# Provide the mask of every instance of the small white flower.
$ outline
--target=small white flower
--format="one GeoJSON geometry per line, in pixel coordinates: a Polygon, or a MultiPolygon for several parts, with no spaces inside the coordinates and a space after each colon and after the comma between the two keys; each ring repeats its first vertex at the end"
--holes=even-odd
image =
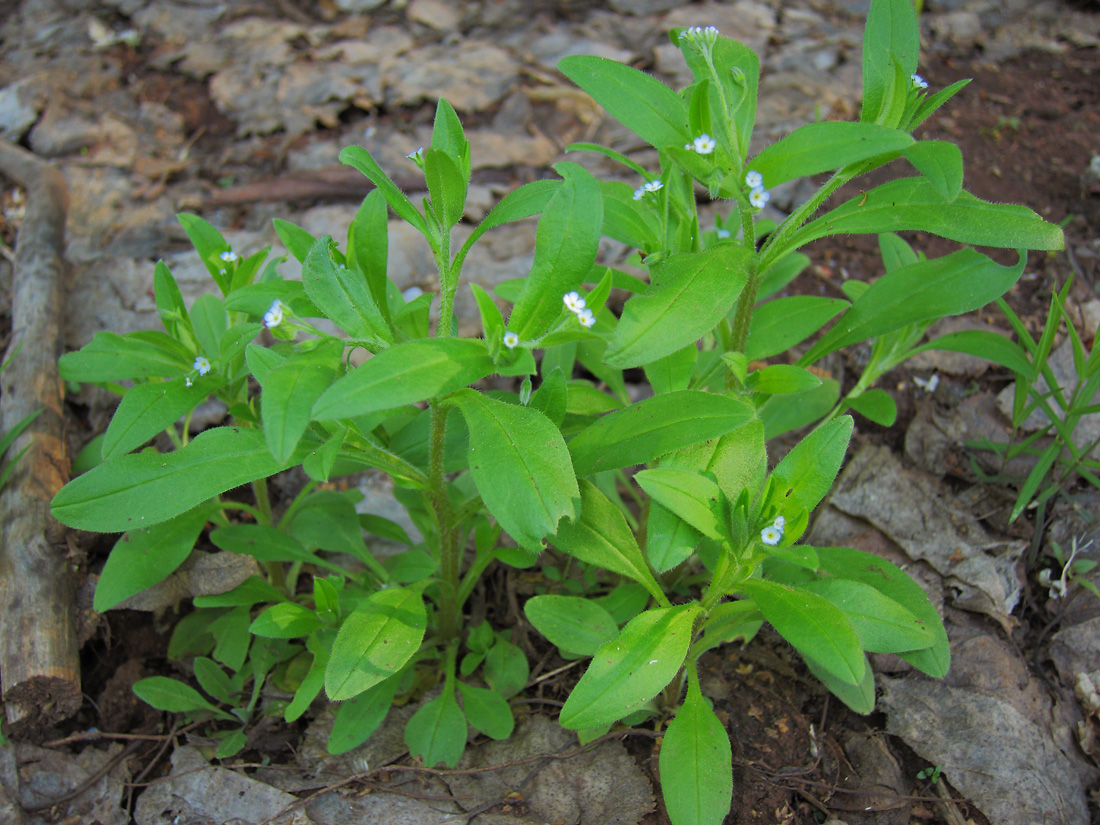
{"type": "Polygon", "coordinates": [[[728,239],[730,236],[730,231],[726,229],[722,228],[717,228],[716,232],[718,239],[728,239]]]}
{"type": "Polygon", "coordinates": [[[403,291],[402,294],[403,300],[407,303],[415,299],[424,294],[423,290],[417,286],[410,286],[403,291]]]}
{"type": "Polygon", "coordinates": [[[219,270],[219,274],[222,275],[226,275],[226,269],[222,268],[220,269],[219,270]]]}
{"type": "Polygon", "coordinates": [[[576,291],[572,291],[563,295],[563,302],[568,309],[574,313],[580,313],[586,306],[585,300],[576,291]]]}
{"type": "Polygon", "coordinates": [[[239,257],[236,253],[231,250],[227,250],[220,253],[219,257],[222,261],[227,263],[236,261],[239,257]]]}
{"type": "Polygon", "coordinates": [[[936,389],[940,380],[938,374],[934,374],[928,379],[923,379],[918,376],[914,376],[913,381],[918,387],[929,393],[935,392],[936,389]]]}
{"type": "Polygon", "coordinates": [[[416,150],[407,154],[406,157],[411,160],[419,164],[422,160],[423,148],[422,146],[416,150]]]}
{"type": "Polygon", "coordinates": [[[507,331],[503,337],[503,343],[507,348],[512,349],[516,347],[519,342],[519,338],[518,334],[512,331],[507,331]]]}
{"type": "Polygon", "coordinates": [[[590,328],[595,324],[596,320],[593,312],[589,309],[582,309],[577,315],[580,324],[586,328],[590,328]]]}
{"type": "Polygon", "coordinates": [[[274,328],[280,325],[284,319],[284,307],[280,300],[276,299],[272,304],[267,312],[263,315],[264,323],[268,328],[274,328]]]}
{"type": "Polygon", "coordinates": [[[763,186],[763,179],[762,174],[756,171],[749,171],[745,177],[745,183],[751,190],[763,186]]]}
{"type": "Polygon", "coordinates": [[[749,200],[752,207],[758,209],[762,209],[770,199],[770,194],[762,187],[756,187],[750,193],[749,200]]]}
{"type": "Polygon", "coordinates": [[[644,197],[646,193],[643,188],[639,188],[634,191],[633,196],[633,200],[640,201],[644,197]]]}
{"type": "Polygon", "coordinates": [[[693,142],[694,151],[702,155],[710,154],[716,149],[716,143],[707,133],[695,138],[693,142]]]}
{"type": "Polygon", "coordinates": [[[772,526],[762,528],[761,535],[761,540],[765,545],[774,546],[778,545],[782,538],[782,531],[772,526]]]}
{"type": "Polygon", "coordinates": [[[663,183],[659,180],[655,180],[644,183],[642,189],[646,192],[651,193],[656,192],[663,188],[663,183]]]}
{"type": "Polygon", "coordinates": [[[772,525],[778,530],[782,532],[785,526],[785,518],[781,515],[777,515],[772,525]]]}
{"type": "Polygon", "coordinates": [[[197,370],[200,376],[204,376],[210,371],[211,367],[209,360],[205,357],[200,355],[195,358],[193,366],[193,369],[197,370]]]}
{"type": "Polygon", "coordinates": [[[921,90],[928,88],[928,83],[918,74],[911,75],[912,89],[921,90]]]}
{"type": "Polygon", "coordinates": [[[191,376],[190,375],[185,377],[185,386],[189,388],[193,386],[193,380],[191,376]]]}

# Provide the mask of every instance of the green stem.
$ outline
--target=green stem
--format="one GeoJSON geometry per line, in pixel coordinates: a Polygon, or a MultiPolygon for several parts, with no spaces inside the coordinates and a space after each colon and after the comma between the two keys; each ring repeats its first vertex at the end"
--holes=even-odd
{"type": "Polygon", "coordinates": [[[308,494],[317,486],[318,482],[310,479],[303,487],[287,509],[280,520],[280,527],[289,523],[303,503],[308,494]]]}
{"type": "Polygon", "coordinates": [[[439,561],[441,577],[439,623],[440,636],[446,643],[457,637],[460,629],[461,602],[458,597],[461,589],[460,571],[462,552],[461,533],[456,522],[447,490],[443,466],[443,457],[447,415],[449,408],[435,403],[431,408],[431,419],[429,439],[429,483],[428,500],[435,517],[439,543],[439,561]]]}
{"type": "Polygon", "coordinates": [[[835,173],[811,198],[788,217],[779,228],[765,243],[761,251],[760,272],[764,273],[789,251],[784,245],[790,238],[821,205],[834,192],[850,180],[866,171],[862,168],[857,171],[846,172],[842,170],[835,173]]]}
{"type": "Polygon", "coordinates": [[[260,478],[253,482],[252,485],[256,501],[257,508],[259,512],[258,523],[269,526],[273,524],[272,513],[266,478],[260,478]]]}
{"type": "Polygon", "coordinates": [[[730,345],[727,351],[744,352],[747,341],[750,323],[759,287],[759,278],[756,258],[752,258],[749,265],[748,280],[739,298],[733,322],[730,345]]]}

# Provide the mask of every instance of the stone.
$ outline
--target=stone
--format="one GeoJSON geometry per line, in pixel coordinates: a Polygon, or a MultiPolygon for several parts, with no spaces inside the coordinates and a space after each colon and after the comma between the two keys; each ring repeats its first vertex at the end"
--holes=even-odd
{"type": "Polygon", "coordinates": [[[41,104],[34,92],[34,82],[29,78],[0,89],[0,138],[17,144],[38,119],[38,115],[41,104]]]}
{"type": "Polygon", "coordinates": [[[614,11],[635,16],[645,16],[667,12],[686,4],[683,0],[609,0],[609,4],[614,11]]]}
{"type": "Polygon", "coordinates": [[[387,106],[412,105],[427,100],[446,99],[457,111],[467,113],[486,109],[503,99],[518,82],[519,64],[508,52],[488,42],[467,40],[462,42],[461,51],[456,46],[432,45],[411,51],[401,56],[384,76],[387,106]]]}
{"type": "Polygon", "coordinates": [[[341,10],[346,12],[359,13],[372,10],[381,6],[387,1],[385,0],[335,0],[336,6],[341,10]]]}
{"type": "Polygon", "coordinates": [[[406,14],[409,19],[427,26],[438,31],[450,31],[458,28],[462,18],[460,13],[453,4],[441,2],[441,0],[413,0],[406,9],[406,14]]]}

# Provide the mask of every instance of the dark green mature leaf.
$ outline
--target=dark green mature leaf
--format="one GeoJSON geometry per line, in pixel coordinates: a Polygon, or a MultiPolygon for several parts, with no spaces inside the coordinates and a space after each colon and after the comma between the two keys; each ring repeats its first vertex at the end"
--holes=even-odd
{"type": "Polygon", "coordinates": [[[547,417],[534,408],[516,406],[492,399],[472,390],[460,390],[449,399],[461,410],[470,433],[468,458],[472,474],[485,505],[500,524],[521,546],[529,548],[541,547],[542,539],[556,532],[562,517],[574,518],[580,501],[580,494],[567,447],[559,431],[547,417]]]}
{"type": "Polygon", "coordinates": [[[209,507],[198,507],[175,518],[155,526],[125,533],[114,545],[96,585],[93,606],[97,612],[105,612],[126,599],[164,580],[188,558],[211,512],[209,507]]]}
{"type": "Polygon", "coordinates": [[[786,351],[812,335],[850,305],[849,301],[812,296],[793,296],[772,300],[758,307],[752,315],[745,354],[750,361],[763,360],[786,351]]]}
{"type": "Polygon", "coordinates": [[[679,825],[720,825],[730,809],[733,788],[731,744],[727,731],[699,690],[697,680],[692,679],[683,705],[667,728],[659,758],[659,768],[663,799],[671,821],[679,825]]]}
{"type": "Polygon", "coordinates": [[[335,490],[319,490],[310,494],[296,511],[285,528],[294,538],[306,545],[353,556],[374,568],[376,564],[364,542],[360,522],[352,500],[347,495],[335,490]]]}
{"type": "Polygon", "coordinates": [[[304,229],[289,221],[275,217],[272,222],[277,235],[286,247],[289,253],[300,263],[304,263],[307,256],[317,239],[304,229]]]}
{"type": "Polygon", "coordinates": [[[333,646],[325,677],[326,693],[333,702],[350,698],[384,681],[401,669],[418,650],[426,629],[427,618],[423,598],[417,589],[393,588],[373,593],[356,608],[341,625],[333,646]]]}
{"type": "Polygon", "coordinates": [[[950,203],[927,178],[913,177],[891,181],[852,199],[801,228],[790,240],[791,248],[799,247],[813,240],[830,235],[890,232],[909,230],[926,231],[961,243],[1015,249],[1058,250],[1064,248],[1064,237],[1061,229],[1024,206],[989,203],[963,191],[950,203]]]}
{"type": "Polygon", "coordinates": [[[120,403],[105,433],[101,447],[103,460],[107,460],[129,452],[175,423],[183,416],[205,401],[210,394],[218,390],[225,382],[221,375],[211,374],[197,378],[189,388],[181,379],[138,385],[130,389],[120,403]]]}
{"type": "Polygon", "coordinates": [[[312,416],[314,420],[330,420],[359,416],[426,400],[463,387],[494,372],[495,367],[484,342],[469,339],[435,338],[409,341],[390,347],[339,379],[324,393],[314,406],[312,416]]]}
{"type": "Polygon", "coordinates": [[[302,266],[302,280],[308,297],[325,315],[353,338],[382,341],[389,343],[393,342],[393,333],[376,303],[364,275],[353,269],[338,266],[331,255],[331,237],[323,236],[311,248],[302,266]]]}
{"type": "Polygon", "coordinates": [[[701,252],[675,254],[654,267],[652,277],[654,282],[645,293],[629,298],[604,356],[604,363],[617,368],[640,366],[672,353],[696,341],[715,327],[733,307],[747,280],[747,270],[752,254],[739,246],[721,244],[701,252]]]}
{"type": "Polygon", "coordinates": [[[69,483],[54,497],[51,508],[54,517],[70,527],[99,532],[119,532],[160,523],[189,510],[209,498],[254,480],[271,476],[301,461],[307,452],[303,447],[286,462],[277,462],[271,457],[261,431],[220,426],[202,433],[183,448],[168,454],[145,453],[125,455],[99,465],[69,483]]]}
{"type": "Polygon", "coordinates": [[[466,717],[472,727],[490,737],[499,740],[507,739],[513,732],[515,721],[512,711],[507,701],[497,692],[489,689],[458,682],[457,686],[463,699],[463,706],[466,717]]]}
{"type": "Polygon", "coordinates": [[[423,234],[427,235],[428,227],[423,217],[410,200],[376,163],[367,150],[359,146],[348,146],[341,151],[339,157],[340,162],[355,168],[372,181],[395,213],[423,234]]]}
{"type": "Polygon", "coordinates": [[[825,355],[848,345],[876,337],[908,325],[964,313],[985,305],[1008,290],[1022,275],[1026,259],[1021,255],[1017,266],[1002,266],[972,249],[963,249],[941,258],[921,261],[894,269],[874,282],[798,363],[804,365],[811,364],[825,355]]]}
{"type": "Polygon", "coordinates": [[[366,281],[375,305],[384,317],[389,319],[390,313],[387,296],[388,234],[388,216],[386,202],[380,191],[375,189],[365,197],[348,229],[347,260],[349,266],[353,266],[366,281]]]}
{"type": "Polygon", "coordinates": [[[453,688],[448,685],[441,696],[424,704],[407,723],[405,731],[405,741],[413,755],[421,757],[426,767],[433,767],[440,763],[449,768],[456,766],[464,751],[467,739],[467,719],[455,700],[453,688]]]}
{"type": "Polygon", "coordinates": [[[134,694],[153,707],[167,712],[182,713],[208,712],[227,721],[238,721],[232,716],[213,705],[204,698],[193,688],[176,680],[165,677],[155,676],[138,681],[133,686],[134,694]]]}
{"type": "Polygon", "coordinates": [[[811,673],[831,692],[853,711],[865,715],[869,714],[873,711],[875,702],[875,689],[874,672],[868,660],[865,665],[864,676],[858,685],[853,685],[835,677],[822,665],[803,653],[803,659],[811,673]]]}
{"type": "Polygon", "coordinates": [[[508,321],[508,329],[518,334],[521,340],[531,340],[541,335],[563,311],[562,296],[579,287],[592,268],[600,238],[603,219],[603,205],[599,185],[591,174],[577,164],[562,162],[554,167],[565,181],[546,205],[538,224],[535,252],[531,271],[524,280],[522,289],[508,321]]]}
{"type": "Polygon", "coordinates": [[[189,213],[178,213],[177,218],[209,273],[223,294],[229,293],[229,278],[225,273],[225,263],[219,259],[220,254],[229,250],[229,246],[221,234],[213,225],[196,215],[189,213]]]}
{"type": "Polygon", "coordinates": [[[634,535],[621,511],[591,482],[581,479],[580,484],[581,506],[580,517],[573,522],[561,524],[553,541],[554,546],[580,560],[620,574],[641,583],[658,602],[667,603],[662,591],[654,579],[643,557],[634,535]]]}
{"type": "Polygon", "coordinates": [[[58,362],[61,378],[68,381],[93,383],[145,378],[179,377],[192,368],[193,354],[173,338],[161,332],[121,335],[111,332],[99,332],[80,350],[63,355],[58,362]]]}
{"type": "Polygon", "coordinates": [[[941,350],[961,352],[983,358],[1005,367],[1019,375],[1030,375],[1034,367],[1028,359],[1023,348],[1004,335],[996,332],[983,330],[965,330],[939,337],[912,350],[911,354],[931,350],[941,350]]]}
{"type": "Polygon", "coordinates": [[[394,676],[357,695],[339,704],[327,745],[328,752],[335,755],[347,752],[359,746],[373,734],[385,719],[392,705],[400,680],[400,676],[394,676]]]}
{"type": "Polygon", "coordinates": [[[865,658],[859,637],[844,613],[825,599],[802,590],[797,590],[772,582],[752,579],[741,586],[752,598],[768,622],[789,642],[798,650],[813,659],[832,675],[849,685],[860,685],[865,673],[865,658]]]}
{"type": "Polygon", "coordinates": [[[903,153],[906,158],[949,202],[953,202],[961,190],[963,178],[963,161],[961,151],[957,145],[948,141],[929,140],[916,143],[906,149],[903,153]]]}
{"type": "Polygon", "coordinates": [[[582,477],[600,471],[641,464],[696,443],[721,436],[747,423],[754,415],[753,405],[741,400],[695,390],[682,390],[650,398],[603,416],[576,436],[568,445],[577,475],[582,477]]]}
{"type": "Polygon", "coordinates": [[[842,463],[853,428],[853,419],[849,416],[843,416],[821,426],[796,445],[773,470],[771,478],[775,484],[773,496],[781,511],[789,520],[798,516],[800,511],[811,512],[829,491],[842,463]]]}
{"type": "Polygon", "coordinates": [[[663,83],[636,69],[602,57],[577,55],[564,58],[558,64],[559,69],[593,98],[611,115],[644,140],[659,150],[671,145],[679,146],[691,140],[686,106],[679,96],[663,83]]]}
{"type": "Polygon", "coordinates": [[[748,165],[749,169],[761,173],[765,187],[770,188],[787,181],[845,167],[850,164],[878,156],[899,152],[913,145],[915,140],[911,136],[899,130],[871,123],[824,121],[805,125],[761,151],[748,165]]]}
{"type": "Polygon", "coordinates": [[[561,711],[559,721],[563,727],[575,730],[609,725],[638,709],[652,698],[674,678],[685,660],[694,620],[700,608],[698,604],[692,604],[648,610],[631,620],[616,638],[602,645],[594,656],[589,668],[573,690],[561,711]]]}
{"type": "Polygon", "coordinates": [[[861,122],[875,122],[884,109],[890,106],[887,96],[895,70],[907,77],[916,72],[919,48],[919,35],[916,13],[911,0],[873,0],[864,31],[862,60],[863,94],[861,122]]]}
{"type": "Polygon", "coordinates": [[[558,595],[540,595],[531,598],[524,604],[524,613],[533,626],[544,636],[563,651],[577,655],[590,656],[603,644],[618,634],[618,626],[608,612],[596,602],[582,597],[558,595]]]}
{"type": "Polygon", "coordinates": [[[226,551],[250,556],[261,562],[293,562],[316,565],[338,573],[344,572],[342,568],[306,550],[298,540],[283,531],[267,525],[251,524],[232,524],[215,530],[210,533],[210,540],[218,548],[226,551]]]}
{"type": "Polygon", "coordinates": [[[934,634],[924,621],[873,586],[858,581],[836,578],[805,583],[799,589],[822,597],[837,607],[846,615],[859,636],[865,651],[898,653],[931,647],[935,642],[934,634]]]}
{"type": "Polygon", "coordinates": [[[490,229],[503,224],[531,217],[541,212],[562,185],[562,180],[540,180],[526,184],[509,193],[497,203],[469,237],[455,258],[454,267],[459,267],[475,242],[490,229]]]}
{"type": "Polygon", "coordinates": [[[343,348],[339,341],[330,341],[307,352],[295,353],[269,371],[257,377],[263,390],[260,400],[264,436],[269,449],[276,461],[285,462],[294,451],[309,425],[314,404],[331,385],[337,372],[343,348]]]}

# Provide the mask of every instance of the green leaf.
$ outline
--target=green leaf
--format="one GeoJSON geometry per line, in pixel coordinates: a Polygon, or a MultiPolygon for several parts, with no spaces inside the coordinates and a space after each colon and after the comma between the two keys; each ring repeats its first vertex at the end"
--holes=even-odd
{"type": "Polygon", "coordinates": [[[108,460],[131,451],[174,424],[182,417],[205,401],[209,395],[222,387],[225,382],[223,376],[211,374],[195,379],[191,388],[179,379],[138,385],[127,391],[110,422],[101,445],[103,460],[108,460]]]}
{"type": "Polygon", "coordinates": [[[949,203],[954,201],[961,190],[963,178],[963,161],[961,151],[957,145],[948,141],[928,140],[918,142],[907,148],[903,153],[907,160],[926,178],[931,182],[936,189],[949,203]]]}
{"type": "Polygon", "coordinates": [[[163,261],[157,261],[154,271],[154,297],[158,315],[170,337],[186,341],[187,331],[190,322],[185,302],[177,282],[163,261]]]}
{"type": "Polygon", "coordinates": [[[359,146],[348,146],[340,152],[339,159],[341,163],[354,167],[372,181],[395,213],[425,236],[429,235],[427,225],[423,217],[410,200],[376,163],[367,150],[359,146]]]}
{"type": "Polygon", "coordinates": [[[555,547],[584,562],[595,565],[627,577],[642,584],[654,598],[661,602],[666,602],[663,593],[646,564],[633,533],[621,511],[591,482],[582,479],[579,486],[581,499],[580,517],[573,522],[561,524],[552,542],[555,547]]]}
{"type": "Polygon", "coordinates": [[[774,484],[773,500],[779,503],[780,511],[790,522],[802,512],[810,513],[830,490],[843,461],[853,428],[853,419],[849,416],[843,416],[823,425],[806,437],[789,452],[774,469],[770,478],[774,484]]]}
{"type": "Polygon", "coordinates": [[[339,341],[329,341],[308,352],[294,353],[259,379],[263,391],[260,398],[260,404],[264,435],[268,448],[277,462],[285,462],[296,449],[309,424],[313,405],[331,385],[336,374],[343,348],[339,341]]]}
{"type": "Polygon", "coordinates": [[[326,235],[317,241],[311,248],[302,266],[302,280],[308,297],[325,315],[353,338],[382,341],[392,344],[393,334],[376,303],[364,276],[356,270],[338,266],[331,255],[331,238],[326,235]]]}
{"type": "Polygon", "coordinates": [[[232,682],[221,666],[209,658],[200,656],[195,658],[192,666],[199,684],[206,693],[224,704],[233,704],[232,695],[234,691],[232,682]]]}
{"type": "Polygon", "coordinates": [[[812,363],[827,354],[848,345],[876,337],[908,325],[964,313],[985,305],[1008,290],[1022,276],[1025,260],[1022,255],[1017,266],[1002,266],[972,249],[963,249],[941,258],[918,262],[895,269],[878,279],[853,303],[851,307],[799,362],[804,365],[812,363]]]}
{"type": "Polygon", "coordinates": [[[210,294],[204,294],[194,301],[190,315],[194,334],[203,352],[212,359],[217,359],[219,352],[221,339],[227,330],[228,324],[224,303],[218,298],[210,294]]]}
{"type": "Polygon", "coordinates": [[[695,345],[688,345],[682,349],[646,365],[645,373],[655,395],[660,395],[687,389],[693,374],[699,351],[695,345]]]}
{"type": "Polygon", "coordinates": [[[661,456],[702,441],[719,437],[747,423],[755,415],[751,404],[741,400],[695,390],[681,390],[650,398],[603,416],[576,436],[568,445],[577,475],[583,477],[596,472],[646,463],[661,456]]]}
{"type": "Polygon", "coordinates": [[[694,620],[700,608],[697,603],[649,610],[632,619],[615,639],[606,643],[596,652],[588,669],[573,690],[561,711],[559,722],[565,728],[576,730],[611,724],[636,710],[651,699],[674,678],[682,665],[687,652],[694,620]]]}
{"type": "Polygon", "coordinates": [[[858,635],[844,613],[823,598],[810,593],[763,580],[751,580],[743,583],[742,587],[753,599],[768,622],[801,653],[815,660],[830,674],[847,684],[860,685],[865,673],[865,657],[858,635]]]}
{"type": "Polygon", "coordinates": [[[501,740],[509,738],[513,732],[515,721],[510,707],[505,699],[498,693],[492,690],[458,682],[458,688],[463,700],[463,708],[469,724],[477,730],[494,739],[501,740]]]}
{"type": "Polygon", "coordinates": [[[484,677],[491,688],[498,694],[505,698],[509,698],[520,692],[526,685],[529,675],[529,667],[525,654],[516,646],[498,636],[486,655],[483,670],[484,677]]]}
{"type": "Polygon", "coordinates": [[[890,104],[886,97],[896,65],[906,77],[916,72],[919,48],[919,35],[916,13],[911,0],[873,0],[864,31],[862,60],[863,98],[861,122],[874,122],[890,104]]]}
{"type": "Polygon", "coordinates": [[[748,377],[746,387],[753,392],[764,394],[794,394],[809,391],[821,385],[821,379],[816,375],[800,367],[784,364],[776,364],[753,372],[748,377]]]}
{"type": "Polygon", "coordinates": [[[562,185],[562,180],[540,180],[523,185],[514,190],[499,201],[477,227],[466,241],[453,262],[453,268],[458,269],[475,242],[490,229],[503,224],[531,217],[542,212],[551,199],[562,185]]]}
{"type": "Polygon", "coordinates": [[[292,602],[284,602],[272,606],[262,613],[250,624],[249,631],[254,635],[268,638],[289,639],[307,636],[313,631],[321,627],[321,622],[316,613],[292,602]]]}
{"type": "Polygon", "coordinates": [[[412,755],[422,757],[425,767],[433,767],[440,763],[449,768],[456,766],[464,751],[467,739],[467,723],[465,715],[458,705],[451,689],[445,689],[442,695],[420,707],[406,725],[405,740],[412,755]]]}
{"type": "Polygon", "coordinates": [[[860,234],[913,230],[929,232],[960,243],[1015,249],[1057,250],[1064,248],[1064,236],[1059,227],[1044,220],[1033,211],[1023,206],[989,203],[962,190],[951,203],[940,193],[932,182],[922,177],[896,179],[852,199],[801,228],[789,240],[790,248],[797,248],[815,239],[838,234],[860,234]]]}
{"type": "Polygon", "coordinates": [[[841,168],[873,157],[899,152],[914,144],[914,138],[902,131],[871,123],[824,121],[805,125],[761,151],[748,165],[748,169],[763,175],[764,186],[770,189],[787,181],[841,168]]]}
{"type": "Polygon", "coordinates": [[[456,162],[443,151],[433,146],[424,152],[424,171],[433,210],[446,231],[462,220],[467,192],[468,179],[463,174],[456,162]]]}
{"type": "Polygon", "coordinates": [[[193,355],[180,343],[163,333],[152,333],[120,335],[112,332],[99,332],[81,350],[63,355],[59,360],[60,375],[63,380],[90,383],[98,383],[132,379],[176,377],[182,376],[192,367],[193,355]]]}
{"type": "Polygon", "coordinates": [[[935,637],[923,620],[869,584],[851,580],[834,578],[805,583],[800,589],[822,597],[840,609],[855,628],[864,649],[869,652],[898,653],[931,647],[935,642],[935,637]]]}
{"type": "Polygon", "coordinates": [[[404,342],[390,347],[339,379],[323,394],[314,406],[312,416],[314,420],[331,420],[359,416],[426,400],[463,387],[494,372],[495,368],[483,341],[453,338],[434,338],[404,342]]]}
{"type": "Polygon", "coordinates": [[[725,539],[719,519],[715,512],[721,493],[717,483],[697,472],[676,469],[658,468],[635,473],[635,480],[650,496],[704,535],[718,541],[725,539]]]}
{"type": "Polygon", "coordinates": [[[318,240],[312,234],[289,221],[279,218],[273,218],[272,223],[276,233],[291,255],[300,263],[304,263],[309,252],[318,240]]]}
{"type": "Polygon", "coordinates": [[[146,453],[125,455],[99,465],[66,485],[53,499],[51,510],[55,518],[70,527],[99,532],[120,532],[142,525],[151,526],[188,511],[209,498],[260,478],[269,477],[303,460],[306,450],[301,450],[286,462],[276,462],[269,453],[262,432],[231,427],[220,427],[205,431],[180,450],[168,454],[146,453]]]}
{"type": "MultiPolygon", "coordinates": [[[[996,332],[983,330],[966,330],[942,336],[911,350],[910,355],[929,350],[943,350],[961,352],[983,358],[1005,367],[1018,375],[1028,376],[1032,373],[1033,367],[1022,348],[1005,335],[996,332]]],[[[1100,347],[1094,351],[1100,352],[1100,347]]]]}
{"type": "Polygon", "coordinates": [[[577,55],[564,58],[558,63],[558,68],[600,104],[613,117],[659,151],[670,145],[680,146],[692,139],[688,131],[687,109],[680,97],[667,86],[641,71],[602,57],[577,55]]]}
{"type": "Polygon", "coordinates": [[[378,564],[368,550],[362,537],[362,530],[354,504],[348,496],[336,490],[319,490],[310,494],[296,511],[285,528],[293,537],[305,545],[350,555],[362,561],[374,570],[378,571],[378,564]]]}
{"type": "Polygon", "coordinates": [[[210,533],[210,540],[218,548],[226,551],[250,556],[261,562],[292,563],[312,564],[325,568],[333,572],[344,573],[343,568],[307,551],[298,540],[271,526],[252,524],[232,524],[215,530],[210,533]]]}
{"type": "Polygon", "coordinates": [[[787,351],[816,332],[838,314],[850,306],[849,301],[811,296],[793,296],[772,300],[756,308],[751,318],[745,354],[749,361],[763,360],[787,351]]]}
{"type": "Polygon", "coordinates": [[[229,250],[229,246],[219,231],[211,224],[196,215],[189,213],[178,213],[177,219],[185,231],[211,276],[223,294],[229,293],[229,281],[225,271],[225,263],[219,259],[220,254],[229,250]]]}
{"type": "Polygon", "coordinates": [[[470,171],[470,148],[460,120],[453,107],[445,100],[440,98],[437,103],[430,147],[444,152],[468,178],[470,171]]]}
{"type": "MultiPolygon", "coordinates": [[[[790,252],[768,268],[766,272],[762,273],[757,294],[757,302],[761,301],[779,292],[799,275],[810,263],[809,257],[797,252],[790,252]]],[[[753,321],[757,317],[754,312],[753,321]]]]}
{"type": "Polygon", "coordinates": [[[237,721],[233,716],[220,710],[205,699],[194,688],[175,680],[166,677],[156,676],[137,681],[133,686],[134,693],[142,700],[156,709],[169,712],[182,713],[208,712],[222,719],[230,721],[237,721]]]}
{"type": "Polygon", "coordinates": [[[897,407],[892,395],[881,389],[869,389],[855,396],[851,396],[846,399],[848,406],[875,423],[885,427],[893,426],[897,418],[897,407]]]}
{"type": "Polygon", "coordinates": [[[580,496],[568,450],[560,432],[547,417],[534,408],[517,406],[498,401],[472,390],[459,390],[448,400],[460,408],[470,433],[469,465],[478,490],[488,510],[520,546],[531,548],[540,547],[542,539],[556,532],[562,517],[574,519],[580,496]]]}
{"type": "Polygon", "coordinates": [[[353,266],[366,281],[375,305],[384,317],[388,319],[390,314],[387,298],[388,231],[388,213],[384,197],[378,189],[373,189],[363,200],[348,231],[347,260],[349,266],[353,266]]]}
{"type": "Polygon", "coordinates": [[[873,711],[875,703],[875,688],[874,673],[869,662],[865,661],[864,677],[858,685],[852,685],[833,676],[824,666],[803,654],[803,659],[811,673],[831,692],[836,696],[848,707],[860,714],[867,715],[873,711]]]}
{"type": "Polygon", "coordinates": [[[246,580],[231,590],[220,593],[194,597],[194,605],[198,608],[208,608],[250,606],[261,603],[285,601],[286,597],[275,589],[263,579],[256,576],[249,576],[246,580]]]}
{"type": "Polygon", "coordinates": [[[592,268],[601,234],[603,207],[599,185],[591,174],[576,164],[563,162],[554,167],[565,181],[546,205],[538,224],[535,250],[531,271],[524,280],[522,289],[508,321],[508,329],[518,334],[522,341],[537,339],[563,312],[562,295],[579,287],[592,268]]]}
{"type": "Polygon", "coordinates": [[[829,413],[840,397],[840,385],[835,379],[824,379],[818,388],[793,396],[782,396],[768,399],[757,411],[764,426],[764,435],[769,441],[785,433],[796,430],[819,421],[829,413]]]}
{"type": "Polygon", "coordinates": [[[663,798],[670,820],[678,825],[721,825],[731,805],[733,786],[731,745],[726,729],[699,691],[697,680],[692,679],[683,705],[667,728],[659,756],[659,768],[663,798]]]}
{"type": "Polygon", "coordinates": [[[338,706],[327,746],[328,752],[335,755],[345,753],[357,747],[367,740],[383,722],[391,707],[401,678],[396,676],[386,680],[363,692],[338,706]]]}
{"type": "Polygon", "coordinates": [[[420,591],[402,588],[393,588],[373,593],[350,614],[341,626],[333,646],[325,677],[326,692],[332,701],[348,699],[384,681],[394,674],[417,653],[426,629],[426,610],[420,591]]]}
{"type": "Polygon", "coordinates": [[[700,539],[700,533],[671,511],[656,501],[650,501],[646,528],[646,557],[657,572],[664,573],[684,561],[692,554],[700,539]]]}
{"type": "Polygon", "coordinates": [[[618,634],[618,627],[614,620],[602,606],[591,600],[580,597],[556,595],[543,595],[530,598],[524,606],[524,613],[533,626],[544,636],[563,651],[584,656],[592,656],[600,646],[618,634]]]}
{"type": "Polygon", "coordinates": [[[605,236],[639,249],[646,254],[657,251],[660,247],[660,228],[654,212],[640,207],[633,197],[634,189],[629,185],[620,181],[600,181],[600,189],[603,197],[604,213],[602,232],[605,236]]]}
{"type": "Polygon", "coordinates": [[[704,251],[671,255],[653,268],[653,283],[647,291],[628,300],[603,359],[609,366],[620,368],[640,366],[677,351],[710,332],[726,315],[733,306],[747,281],[747,269],[752,254],[738,246],[721,244],[704,251]]]}
{"type": "Polygon", "coordinates": [[[209,507],[199,507],[158,525],[126,533],[114,545],[97,583],[92,608],[101,613],[110,609],[126,599],[164,580],[188,558],[211,512],[209,507]]]}
{"type": "Polygon", "coordinates": [[[244,312],[256,318],[262,317],[270,308],[273,302],[277,299],[299,317],[312,318],[322,317],[321,311],[307,298],[304,285],[299,281],[269,281],[249,285],[236,290],[225,299],[226,310],[237,312],[244,312]]]}

